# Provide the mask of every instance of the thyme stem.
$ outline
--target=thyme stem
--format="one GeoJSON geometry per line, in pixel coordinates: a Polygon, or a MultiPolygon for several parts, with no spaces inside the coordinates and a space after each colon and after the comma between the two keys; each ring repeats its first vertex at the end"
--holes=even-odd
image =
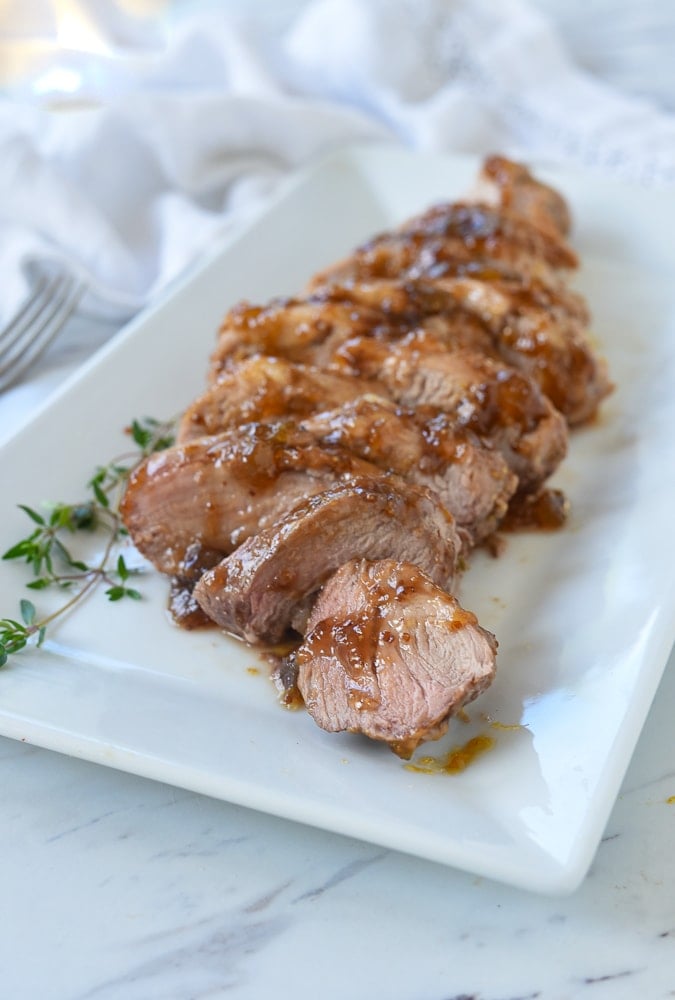
{"type": "Polygon", "coordinates": [[[34,579],[26,585],[32,590],[41,590],[53,586],[77,588],[67,600],[51,613],[39,618],[34,605],[24,598],[20,602],[21,621],[11,618],[0,618],[0,667],[28,644],[29,639],[37,635],[37,647],[42,645],[48,627],[75,607],[102,582],[108,584],[106,595],[113,603],[123,598],[140,599],[141,593],[127,585],[130,576],[137,571],[130,569],[120,553],[114,566],[110,565],[115,547],[126,534],[119,512],[119,505],[127,479],[151,453],[167,448],[172,444],[175,421],[160,422],[152,418],[133,421],[126,430],[137,446],[137,451],[124,453],[104,466],[99,466],[87,485],[93,495],[93,499],[74,504],[57,503],[50,506],[46,515],[26,505],[19,505],[33,523],[33,531],[5,552],[2,558],[6,560],[23,559],[32,569],[34,579]],[[102,555],[94,566],[73,557],[63,538],[68,533],[99,528],[108,532],[102,555]]]}

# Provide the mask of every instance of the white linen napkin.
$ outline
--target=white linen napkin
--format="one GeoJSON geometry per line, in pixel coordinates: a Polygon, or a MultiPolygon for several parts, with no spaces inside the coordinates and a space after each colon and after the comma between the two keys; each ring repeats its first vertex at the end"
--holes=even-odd
{"type": "Polygon", "coordinates": [[[345,142],[387,139],[420,149],[484,152],[499,150],[527,160],[547,159],[583,164],[651,184],[675,184],[675,116],[638,99],[619,94],[573,65],[547,19],[523,0],[313,0],[286,30],[280,34],[263,18],[233,18],[217,8],[190,7],[166,26],[163,35],[120,29],[119,10],[111,2],[96,9],[115,13],[97,27],[110,30],[109,47],[104,54],[56,48],[29,87],[9,86],[0,103],[0,323],[5,322],[27,292],[26,263],[46,256],[59,259],[86,278],[89,290],[81,311],[118,325],[152,300],[231,225],[273,190],[292,169],[345,142]],[[61,110],[55,111],[40,96],[51,84],[50,100],[59,97],[61,110]],[[73,92],[70,97],[58,89],[64,78],[73,92]]]}

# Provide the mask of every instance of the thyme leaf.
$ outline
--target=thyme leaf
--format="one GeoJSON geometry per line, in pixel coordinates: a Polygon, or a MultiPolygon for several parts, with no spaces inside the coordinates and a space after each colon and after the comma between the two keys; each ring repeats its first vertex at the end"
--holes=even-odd
{"type": "Polygon", "coordinates": [[[24,504],[18,505],[32,523],[33,529],[1,555],[5,561],[22,561],[30,568],[33,578],[25,586],[34,592],[53,587],[69,592],[69,598],[50,614],[40,616],[33,602],[24,598],[19,601],[20,621],[9,617],[0,619],[0,668],[30,643],[41,646],[52,623],[70,611],[101,583],[106,584],[105,594],[111,603],[124,599],[141,600],[140,590],[128,585],[130,578],[139,571],[129,567],[122,554],[115,551],[128,534],[121,520],[119,508],[125,485],[130,475],[149,454],[173,445],[175,420],[163,422],[152,418],[132,421],[126,430],[136,449],[114,459],[105,466],[98,466],[86,486],[92,496],[78,502],[43,504],[43,512],[24,504]],[[72,537],[85,532],[102,536],[104,540],[103,552],[92,564],[75,555],[72,548],[72,537]]]}

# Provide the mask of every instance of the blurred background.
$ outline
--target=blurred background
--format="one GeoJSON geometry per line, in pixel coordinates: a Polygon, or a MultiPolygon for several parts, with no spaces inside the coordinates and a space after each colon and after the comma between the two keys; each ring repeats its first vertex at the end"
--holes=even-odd
{"type": "MultiPolygon", "coordinates": [[[[179,24],[204,11],[260,21],[274,33],[289,27],[308,5],[309,0],[0,0],[0,85],[8,95],[53,101],[93,98],[117,79],[120,86],[126,74],[149,69],[179,24]]],[[[675,4],[666,0],[531,0],[531,5],[550,19],[577,65],[628,94],[646,98],[667,109],[675,109],[675,4]]]]}
{"type": "Polygon", "coordinates": [[[271,196],[289,174],[345,143],[385,141],[419,151],[482,154],[498,151],[537,166],[556,163],[672,192],[675,178],[675,3],[668,0],[390,0],[0,0],[0,328],[20,309],[46,267],[66,273],[77,284],[79,321],[45,358],[62,376],[141,308],[152,303],[207,250],[271,196]]]}

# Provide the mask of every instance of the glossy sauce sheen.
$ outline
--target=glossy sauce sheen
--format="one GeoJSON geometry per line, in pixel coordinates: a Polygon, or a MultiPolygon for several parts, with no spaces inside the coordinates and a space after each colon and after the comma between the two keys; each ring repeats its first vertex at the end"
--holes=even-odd
{"type": "Polygon", "coordinates": [[[442,773],[454,775],[463,772],[468,767],[480,756],[493,749],[495,744],[494,739],[486,735],[479,735],[472,738],[462,745],[451,749],[444,757],[425,755],[413,763],[404,764],[405,769],[413,772],[429,774],[442,773]]]}
{"type": "Polygon", "coordinates": [[[326,619],[318,623],[312,631],[305,645],[298,653],[297,661],[299,666],[307,658],[321,657],[338,661],[342,666],[347,685],[349,707],[359,710],[372,710],[377,708],[381,701],[377,676],[378,669],[382,668],[381,642],[395,641],[391,632],[386,638],[380,634],[380,623],[377,615],[362,614],[344,620],[326,619]]]}
{"type": "Polygon", "coordinates": [[[490,207],[476,204],[437,204],[421,216],[411,220],[395,233],[386,233],[369,241],[358,250],[356,256],[373,257],[381,246],[394,245],[404,259],[419,255],[425,250],[430,258],[441,260],[452,255],[511,261],[515,256],[544,262],[552,267],[575,267],[577,258],[564,242],[543,233],[527,223],[490,207]]]}
{"type": "Polygon", "coordinates": [[[550,408],[536,384],[529,377],[498,361],[472,351],[452,351],[437,336],[426,331],[416,331],[400,341],[386,342],[371,338],[356,337],[341,344],[334,357],[334,363],[342,366],[353,375],[367,379],[378,374],[395,399],[405,372],[411,373],[416,369],[433,371],[442,364],[449,387],[448,401],[443,407],[447,419],[452,418],[458,430],[464,429],[481,436],[488,436],[497,431],[515,427],[525,434],[535,428],[540,421],[548,416],[550,408]]]}
{"type": "Polygon", "coordinates": [[[347,404],[323,417],[321,439],[326,445],[343,448],[380,467],[404,475],[415,468],[427,474],[442,472],[449,464],[460,462],[465,458],[471,445],[476,446],[477,440],[468,429],[457,426],[448,414],[434,412],[430,415],[389,405],[386,401],[362,397],[353,404],[347,404]]]}
{"type": "MultiPolygon", "coordinates": [[[[350,263],[355,274],[340,285],[330,286],[304,300],[295,299],[274,308],[249,311],[255,314],[246,322],[247,313],[233,313],[230,327],[249,341],[249,348],[303,360],[313,345],[327,344],[334,331],[351,329],[351,335],[393,341],[418,328],[433,330],[444,342],[445,349],[472,348],[525,369],[561,412],[588,419],[607,389],[600,390],[597,400],[585,400],[587,387],[600,378],[597,362],[582,332],[575,333],[570,324],[587,322],[584,304],[560,283],[547,286],[532,275],[515,280],[490,266],[477,266],[474,253],[494,253],[493,216],[487,227],[481,211],[464,206],[464,224],[458,223],[463,245],[471,251],[471,259],[458,268],[447,263],[429,266],[429,258],[444,257],[444,243],[436,249],[433,239],[439,224],[418,223],[418,228],[381,236],[357,251],[350,263]],[[507,313],[495,321],[445,291],[434,290],[434,279],[466,276],[483,283],[494,282],[508,303],[507,313]],[[283,310],[289,308],[310,312],[307,320],[293,328],[283,310]],[[400,248],[395,261],[388,261],[384,274],[371,260],[392,252],[392,245],[400,248]],[[411,244],[426,263],[418,267],[420,277],[402,249],[411,244]],[[567,330],[561,340],[559,323],[568,312],[567,330]],[[386,290],[378,299],[377,282],[383,278],[386,290]],[[359,278],[371,290],[358,296],[359,278]],[[550,325],[551,309],[558,313],[558,323],[550,325]],[[389,290],[395,279],[400,281],[399,290],[389,290]],[[534,322],[539,309],[539,323],[534,322]]],[[[510,226],[500,239],[505,247],[514,247],[510,226]]],[[[523,244],[529,247],[546,238],[525,228],[532,239],[523,244]]],[[[344,344],[344,331],[338,341],[344,344]]],[[[236,355],[243,346],[233,348],[236,355]]]]}
{"type": "Polygon", "coordinates": [[[507,512],[500,525],[500,530],[512,532],[526,530],[532,530],[551,531],[560,529],[566,522],[569,511],[569,501],[559,489],[546,488],[535,494],[517,495],[511,499],[507,512]]]}
{"type": "MultiPolygon", "coordinates": [[[[377,674],[391,665],[393,656],[400,657],[413,642],[416,622],[407,620],[407,615],[396,608],[414,595],[435,595],[438,589],[413,566],[401,567],[395,578],[370,580],[368,588],[370,595],[366,611],[348,617],[326,618],[316,624],[297,653],[296,661],[298,665],[318,659],[338,661],[342,667],[347,686],[348,707],[361,711],[374,710],[382,703],[377,674]]],[[[455,605],[445,624],[451,631],[456,632],[468,626],[477,624],[477,618],[473,613],[455,605]]]]}

